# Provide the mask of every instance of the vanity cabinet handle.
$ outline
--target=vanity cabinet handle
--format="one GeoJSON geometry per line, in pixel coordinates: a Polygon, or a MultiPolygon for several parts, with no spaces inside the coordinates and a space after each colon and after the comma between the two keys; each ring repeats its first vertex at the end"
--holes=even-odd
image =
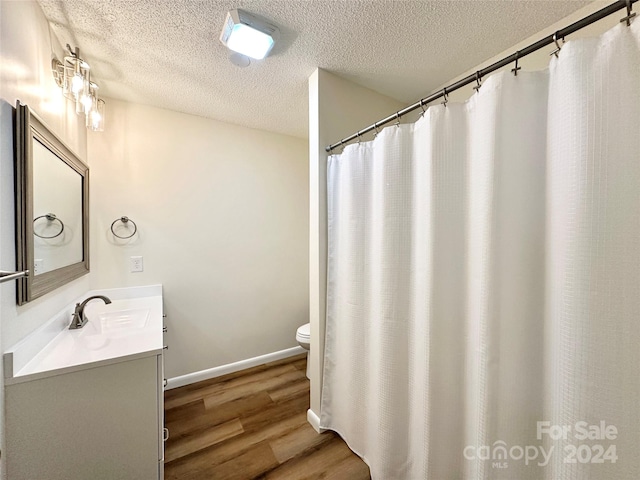
{"type": "Polygon", "coordinates": [[[168,379],[167,381],[166,377],[163,381],[163,386],[166,387],[167,387],[168,383],[168,379]]]}
{"type": "Polygon", "coordinates": [[[163,441],[166,442],[169,438],[169,429],[165,427],[164,429],[163,427],[163,441]]]}
{"type": "Polygon", "coordinates": [[[163,347],[164,350],[168,350],[168,346],[166,345],[164,346],[163,347]]]}
{"type": "Polygon", "coordinates": [[[163,333],[167,333],[168,330],[166,326],[163,326],[163,333]]]}
{"type": "Polygon", "coordinates": [[[168,316],[165,314],[163,314],[162,317],[165,318],[168,316]]]}

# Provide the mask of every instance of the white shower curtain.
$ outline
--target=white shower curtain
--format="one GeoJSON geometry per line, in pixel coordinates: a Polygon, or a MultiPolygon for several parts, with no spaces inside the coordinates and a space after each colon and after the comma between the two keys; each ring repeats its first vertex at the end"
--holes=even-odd
{"type": "Polygon", "coordinates": [[[640,479],[640,19],[629,27],[622,24],[596,39],[568,41],[546,71],[495,74],[464,104],[434,105],[415,124],[386,127],[374,141],[347,146],[342,154],[330,156],[328,168],[329,255],[326,342],[320,426],[337,431],[369,465],[373,480],[526,479],[640,479]],[[582,438],[584,429],[591,433],[599,438],[582,438]]]}

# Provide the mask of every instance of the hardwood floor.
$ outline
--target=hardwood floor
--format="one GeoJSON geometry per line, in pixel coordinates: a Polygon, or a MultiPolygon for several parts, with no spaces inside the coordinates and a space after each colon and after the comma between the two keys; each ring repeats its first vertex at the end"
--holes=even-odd
{"type": "Polygon", "coordinates": [[[165,446],[165,479],[170,480],[207,480],[284,479],[298,480],[309,479],[359,480],[370,479],[369,470],[366,464],[350,450],[339,436],[332,432],[317,434],[306,421],[306,412],[309,407],[309,382],[305,375],[306,354],[164,392],[165,393],[165,423],[171,434],[165,446]]]}

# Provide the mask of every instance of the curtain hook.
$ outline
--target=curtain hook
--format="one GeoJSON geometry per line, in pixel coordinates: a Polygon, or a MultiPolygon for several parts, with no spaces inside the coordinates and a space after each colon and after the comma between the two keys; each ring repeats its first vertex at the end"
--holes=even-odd
{"type": "Polygon", "coordinates": [[[374,137],[374,139],[378,136],[379,132],[378,128],[377,123],[374,123],[373,125],[375,132],[373,139],[374,137]]]}
{"type": "Polygon", "coordinates": [[[519,56],[520,52],[518,51],[516,51],[515,63],[515,67],[512,69],[511,70],[514,74],[514,76],[517,76],[518,71],[522,69],[518,65],[519,56]]]}
{"type": "Polygon", "coordinates": [[[621,19],[620,22],[626,22],[627,26],[631,26],[631,21],[636,15],[635,11],[632,14],[632,0],[626,0],[626,4],[627,16],[621,19]]]}
{"type": "MultiPolygon", "coordinates": [[[[553,41],[554,41],[557,48],[553,52],[552,51],[550,55],[555,55],[557,59],[558,58],[558,54],[561,50],[562,47],[561,46],[558,42],[558,32],[555,32],[553,36],[553,41]]],[[[564,44],[564,37],[562,37],[563,42],[564,44]]]]}
{"type": "Polygon", "coordinates": [[[478,92],[482,85],[481,84],[481,80],[480,71],[477,71],[476,74],[476,79],[477,85],[472,88],[477,92],[478,92]]]}
{"type": "Polygon", "coordinates": [[[423,117],[425,115],[426,111],[423,104],[424,100],[425,99],[421,99],[420,102],[420,106],[422,110],[420,117],[423,117]]]}
{"type": "Polygon", "coordinates": [[[362,143],[361,142],[361,135],[360,131],[357,132],[358,144],[362,143]]]}
{"type": "Polygon", "coordinates": [[[444,99],[442,103],[446,108],[448,101],[448,96],[446,87],[444,87],[443,90],[443,95],[444,99]]]}
{"type": "Polygon", "coordinates": [[[341,155],[344,151],[345,146],[344,143],[344,139],[341,139],[340,142],[341,152],[340,150],[341,155]]]}
{"type": "Polygon", "coordinates": [[[399,112],[396,112],[396,121],[395,126],[398,127],[400,126],[400,116],[399,112]]]}

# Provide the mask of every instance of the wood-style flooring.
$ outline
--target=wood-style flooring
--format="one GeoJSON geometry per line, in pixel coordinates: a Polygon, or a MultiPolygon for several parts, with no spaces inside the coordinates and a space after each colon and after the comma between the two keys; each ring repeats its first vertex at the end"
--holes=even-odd
{"type": "Polygon", "coordinates": [[[309,404],[309,382],[305,375],[306,355],[301,355],[165,392],[165,424],[171,434],[165,446],[165,479],[170,480],[206,480],[289,479],[293,480],[314,479],[357,480],[370,478],[368,466],[347,447],[343,440],[333,432],[318,433],[307,423],[306,414],[309,404]]]}

